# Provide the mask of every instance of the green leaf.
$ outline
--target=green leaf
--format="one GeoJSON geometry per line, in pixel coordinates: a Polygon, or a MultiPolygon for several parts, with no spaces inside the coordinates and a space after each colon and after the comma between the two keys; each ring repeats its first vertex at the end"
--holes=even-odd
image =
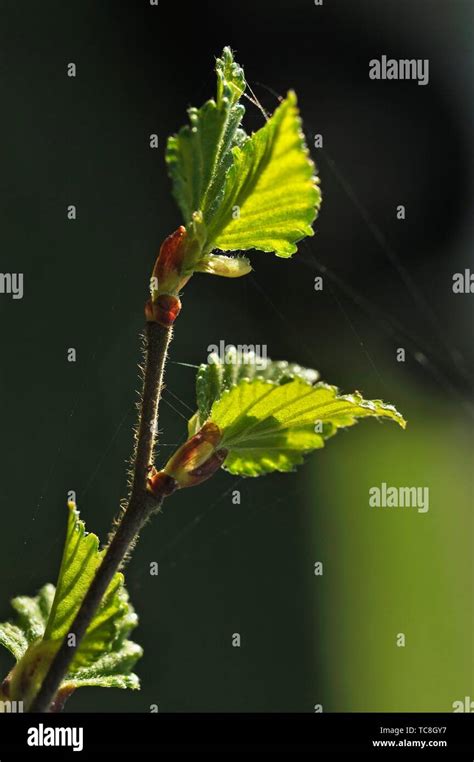
{"type": "Polygon", "coordinates": [[[217,99],[207,101],[200,109],[192,108],[188,111],[190,123],[168,140],[166,159],[175,197],[182,212],[187,232],[186,249],[181,272],[187,278],[197,271],[230,277],[239,277],[250,272],[250,263],[213,253],[214,248],[229,251],[253,249],[276,253],[279,257],[290,257],[296,250],[296,243],[306,236],[314,235],[312,226],[320,206],[321,196],[314,167],[304,140],[295,92],[290,92],[263,127],[248,138],[241,125],[245,109],[239,101],[246,87],[243,71],[235,61],[229,47],[216,62],[217,84],[217,99]]]}
{"type": "Polygon", "coordinates": [[[201,364],[196,374],[196,397],[198,410],[189,423],[188,429],[190,437],[196,433],[209,417],[213,403],[222,396],[223,392],[234,386],[242,379],[250,379],[259,378],[273,381],[279,384],[284,384],[296,377],[302,378],[309,383],[315,382],[320,375],[316,370],[305,368],[297,364],[284,361],[274,361],[265,357],[257,357],[254,351],[248,346],[241,347],[239,351],[235,346],[227,345],[223,358],[216,353],[211,353],[208,364],[201,364]]]}
{"type": "Polygon", "coordinates": [[[240,147],[233,148],[233,162],[227,174],[225,192],[218,211],[209,225],[208,238],[208,249],[217,248],[224,250],[242,250],[254,248],[267,252],[273,252],[281,257],[290,257],[296,250],[296,243],[303,238],[314,234],[312,227],[320,205],[321,197],[313,164],[309,156],[302,131],[295,92],[290,92],[266,124],[240,147]]]}
{"type": "Polygon", "coordinates": [[[28,644],[32,643],[43,636],[55,593],[55,587],[50,584],[45,584],[36,597],[18,596],[11,601],[12,608],[17,612],[17,622],[26,637],[28,644]]]}
{"type": "Polygon", "coordinates": [[[68,682],[64,682],[62,689],[67,691],[81,687],[102,687],[126,689],[137,690],[141,689],[138,677],[134,674],[126,675],[113,675],[106,676],[83,678],[76,676],[68,682]]]}
{"type": "Polygon", "coordinates": [[[233,159],[232,148],[242,143],[247,138],[240,125],[245,109],[238,101],[246,87],[243,69],[235,62],[230,48],[225,48],[221,57],[216,60],[217,88],[216,100],[209,100],[200,109],[192,108],[188,110],[190,124],[182,128],[178,134],[169,138],[166,153],[166,159],[169,173],[173,183],[173,192],[182,213],[186,226],[190,225],[193,213],[198,211],[202,212],[204,223],[208,223],[218,206],[223,193],[225,177],[233,159]]]}
{"type": "Polygon", "coordinates": [[[94,576],[97,569],[101,562],[103,555],[99,550],[99,538],[94,534],[86,532],[84,522],[80,520],[78,512],[72,503],[69,506],[69,515],[65,545],[56,588],[56,592],[44,636],[47,640],[54,640],[62,638],[68,631],[94,576]]]}
{"type": "Polygon", "coordinates": [[[326,439],[334,435],[339,428],[352,426],[362,417],[390,418],[404,428],[406,422],[393,406],[385,404],[379,400],[364,400],[358,392],[350,395],[340,395],[337,388],[323,383],[312,385],[300,377],[296,377],[286,383],[280,384],[259,378],[251,380],[244,379],[224,393],[212,405],[210,420],[220,428],[222,435],[219,447],[230,450],[223,467],[235,475],[257,476],[274,471],[288,472],[303,462],[304,455],[323,446],[326,439]]]}
{"type": "Polygon", "coordinates": [[[26,651],[29,644],[25,633],[22,628],[9,622],[0,623],[0,645],[2,645],[10,651],[15,658],[16,661],[20,660],[26,651]]]}
{"type": "MultiPolygon", "coordinates": [[[[90,583],[105,554],[105,550],[99,551],[99,541],[96,535],[87,533],[74,504],[70,503],[66,539],[57,585],[46,584],[35,597],[19,596],[11,602],[17,616],[15,622],[0,623],[0,643],[9,649],[18,662],[9,676],[10,696],[27,700],[35,694],[62,640],[67,635],[90,583]]],[[[69,694],[74,688],[86,685],[139,688],[138,678],[131,671],[142,654],[142,648],[127,638],[138,621],[123,584],[123,574],[116,573],[77,651],[57,695],[69,694]]]]}
{"type": "Polygon", "coordinates": [[[124,640],[118,649],[104,654],[86,667],[72,671],[64,681],[68,686],[81,687],[88,685],[95,685],[105,687],[115,687],[139,689],[140,685],[138,677],[131,672],[136,662],[142,655],[142,648],[132,641],[124,640]]]}
{"type": "Polygon", "coordinates": [[[20,596],[13,599],[11,604],[16,613],[16,624],[10,622],[0,623],[0,644],[7,648],[13,655],[18,662],[26,652],[29,646],[43,636],[50,611],[55,592],[55,586],[47,583],[35,597],[20,596]]]}

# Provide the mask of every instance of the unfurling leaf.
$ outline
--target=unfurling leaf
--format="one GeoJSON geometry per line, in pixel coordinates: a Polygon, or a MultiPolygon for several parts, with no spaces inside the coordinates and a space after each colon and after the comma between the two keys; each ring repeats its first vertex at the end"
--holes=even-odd
{"type": "Polygon", "coordinates": [[[257,378],[274,381],[279,384],[284,384],[296,377],[300,377],[309,383],[314,383],[319,377],[318,371],[285,361],[274,361],[265,357],[257,357],[256,353],[250,347],[244,346],[240,350],[229,344],[225,349],[225,356],[221,358],[215,353],[211,354],[208,363],[200,364],[196,377],[196,397],[198,409],[196,414],[191,418],[188,428],[189,434],[193,436],[209,417],[213,403],[220,398],[224,391],[228,390],[237,384],[240,380],[245,378],[250,380],[257,378]]]}
{"type": "Polygon", "coordinates": [[[246,347],[239,352],[235,347],[227,347],[225,357],[211,355],[208,363],[200,366],[196,379],[197,412],[189,421],[188,429],[190,438],[211,423],[221,433],[215,437],[215,452],[226,452],[223,468],[236,475],[257,476],[275,471],[288,472],[302,463],[306,454],[324,446],[325,440],[333,436],[339,429],[352,426],[361,418],[370,417],[391,419],[405,429],[406,423],[394,407],[379,400],[365,400],[359,392],[342,396],[336,387],[321,382],[315,383],[319,377],[318,372],[298,365],[256,356],[246,347]]]}
{"type": "Polygon", "coordinates": [[[274,471],[288,472],[303,462],[304,455],[313,450],[323,447],[325,440],[334,435],[339,428],[352,426],[363,417],[391,418],[405,428],[405,421],[393,406],[385,404],[379,400],[364,400],[358,392],[348,395],[340,395],[336,387],[321,383],[313,386],[297,377],[283,385],[257,378],[250,381],[243,379],[234,387],[227,391],[213,404],[209,418],[221,431],[220,447],[230,451],[222,466],[231,473],[246,476],[257,476],[274,471]]]}
{"type": "MultiPolygon", "coordinates": [[[[87,533],[74,504],[70,503],[66,540],[57,585],[46,584],[35,597],[23,596],[13,599],[12,605],[16,613],[16,622],[0,624],[0,643],[10,650],[17,662],[6,681],[6,689],[10,698],[30,701],[38,690],[52,660],[63,639],[68,636],[71,625],[105,552],[99,550],[99,541],[96,535],[87,533]]],[[[127,638],[139,621],[128,599],[122,574],[116,573],[75,654],[67,674],[62,682],[56,699],[59,703],[77,687],[92,685],[106,687],[139,688],[139,679],[131,670],[142,654],[141,647],[127,638]]]]}
{"type": "MultiPolygon", "coordinates": [[[[216,61],[217,91],[215,100],[209,100],[200,109],[189,108],[189,124],[168,140],[166,159],[175,197],[181,210],[186,228],[182,262],[174,284],[181,287],[194,272],[198,271],[238,278],[251,270],[249,263],[213,254],[216,249],[231,251],[257,249],[289,258],[296,250],[296,243],[304,237],[313,235],[312,225],[318,213],[321,197],[315,170],[305,143],[295,94],[291,91],[263,127],[249,137],[241,127],[245,110],[240,101],[246,87],[243,71],[235,61],[230,48],[225,48],[221,57],[216,61]]],[[[177,297],[177,290],[168,292],[165,281],[156,293],[172,293],[177,297]]]]}
{"type": "Polygon", "coordinates": [[[252,248],[274,253],[282,257],[290,257],[296,250],[296,243],[303,238],[314,234],[312,227],[320,205],[321,195],[301,129],[301,125],[295,93],[290,92],[266,124],[241,146],[233,149],[233,162],[227,175],[224,196],[217,213],[211,223],[208,234],[210,247],[225,250],[244,250],[252,248]]]}
{"type": "Polygon", "coordinates": [[[11,600],[11,605],[16,614],[16,623],[6,622],[0,624],[0,643],[11,652],[17,661],[21,659],[31,644],[35,642],[43,636],[55,593],[54,585],[46,584],[35,597],[19,596],[11,600]]]}
{"type": "Polygon", "coordinates": [[[249,273],[252,269],[248,259],[245,257],[232,257],[221,255],[210,254],[201,258],[196,268],[196,272],[202,272],[210,274],[219,275],[223,277],[233,278],[240,277],[249,273]]]}
{"type": "Polygon", "coordinates": [[[178,134],[168,139],[166,157],[169,173],[173,182],[173,192],[182,213],[185,224],[189,226],[194,212],[201,211],[206,225],[216,210],[223,192],[225,177],[232,161],[232,148],[245,140],[245,135],[240,128],[241,121],[245,111],[239,100],[246,87],[243,70],[234,60],[230,48],[225,48],[221,58],[216,60],[217,90],[216,99],[207,101],[201,108],[190,108],[188,112],[190,123],[181,129],[178,134]]]}

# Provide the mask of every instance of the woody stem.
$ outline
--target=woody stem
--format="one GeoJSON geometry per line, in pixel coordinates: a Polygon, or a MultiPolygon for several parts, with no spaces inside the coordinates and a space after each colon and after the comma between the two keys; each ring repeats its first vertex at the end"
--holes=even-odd
{"type": "Polygon", "coordinates": [[[128,551],[133,545],[140,531],[152,512],[161,506],[164,497],[152,498],[147,491],[147,479],[149,468],[152,463],[157,430],[158,408],[162,390],[164,370],[168,349],[172,336],[172,328],[163,326],[155,322],[148,322],[146,326],[146,356],[138,430],[133,460],[133,474],[131,490],[127,506],[108,546],[103,560],[85,596],[69,631],[68,635],[74,634],[74,638],[66,636],[54,657],[39,689],[29,708],[30,712],[44,712],[48,711],[79,645],[89,626],[114,575],[120,567],[128,551]]]}

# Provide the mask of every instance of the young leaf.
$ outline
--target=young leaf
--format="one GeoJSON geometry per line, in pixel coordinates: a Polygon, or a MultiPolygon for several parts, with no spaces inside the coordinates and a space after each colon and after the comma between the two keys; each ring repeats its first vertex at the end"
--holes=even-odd
{"type": "Polygon", "coordinates": [[[234,60],[231,48],[225,48],[221,57],[216,60],[217,88],[216,100],[209,100],[200,109],[190,108],[188,112],[190,124],[182,128],[178,134],[169,138],[166,153],[166,160],[173,185],[173,192],[182,213],[186,226],[190,226],[193,212],[202,211],[204,224],[208,223],[215,211],[222,196],[225,177],[232,161],[232,148],[242,143],[247,137],[240,127],[245,108],[238,102],[246,86],[243,70],[234,60]]]}
{"type": "Polygon", "coordinates": [[[173,281],[177,288],[171,292],[166,282],[170,277],[158,278],[157,295],[168,293],[178,296],[179,288],[187,282],[194,272],[203,272],[226,277],[240,277],[251,271],[250,263],[245,259],[213,253],[215,249],[234,251],[256,248],[266,252],[274,252],[281,257],[290,257],[296,250],[296,243],[306,236],[313,235],[312,225],[319,209],[321,197],[315,170],[305,143],[295,94],[291,91],[263,127],[248,137],[241,126],[244,109],[240,101],[246,87],[243,71],[234,60],[231,50],[226,47],[215,65],[218,82],[216,99],[207,101],[200,109],[189,109],[190,124],[168,139],[166,159],[173,184],[173,192],[182,212],[185,224],[179,267],[173,281]]]}
{"type": "Polygon", "coordinates": [[[11,605],[16,614],[16,625],[10,622],[0,623],[0,643],[11,652],[17,661],[23,657],[29,646],[43,636],[55,593],[54,585],[47,584],[39,591],[38,595],[34,597],[20,596],[13,599],[11,605]]]}
{"type": "Polygon", "coordinates": [[[209,417],[213,403],[222,396],[223,392],[234,386],[242,379],[250,379],[259,378],[281,384],[286,383],[297,376],[310,383],[314,383],[319,377],[318,371],[285,361],[274,361],[265,357],[256,357],[255,352],[246,347],[240,352],[233,345],[227,345],[224,358],[220,358],[217,353],[211,353],[208,364],[201,364],[196,375],[196,397],[198,409],[196,414],[190,419],[188,429],[190,437],[196,433],[209,417]]]}
{"type": "Polygon", "coordinates": [[[265,125],[240,147],[233,148],[233,162],[227,174],[224,196],[208,230],[208,249],[234,250],[257,249],[267,252],[272,252],[281,257],[290,257],[296,250],[296,243],[303,238],[314,234],[312,227],[320,205],[321,196],[313,165],[304,141],[295,93],[291,91],[265,125]]]}
{"type": "Polygon", "coordinates": [[[303,458],[306,453],[324,446],[325,440],[336,433],[339,428],[352,426],[361,418],[367,417],[390,418],[404,428],[406,424],[403,418],[393,406],[385,404],[379,400],[364,400],[358,391],[351,395],[339,395],[337,388],[323,383],[318,383],[313,386],[301,378],[297,377],[282,385],[256,377],[251,381],[244,379],[227,391],[213,404],[209,420],[219,427],[222,435],[218,447],[230,451],[222,467],[234,474],[246,476],[257,476],[274,471],[290,471],[303,462],[303,458]]]}
{"type": "MultiPolygon", "coordinates": [[[[17,662],[7,681],[10,697],[28,701],[35,695],[58,647],[67,634],[90,583],[106,551],[99,551],[99,539],[93,534],[87,534],[75,506],[71,503],[69,509],[67,533],[63,556],[56,588],[50,584],[45,585],[34,598],[23,596],[13,599],[12,604],[17,616],[15,622],[0,624],[0,643],[10,650],[17,662]]],[[[78,649],[58,692],[58,701],[78,687],[89,685],[108,687],[139,688],[139,678],[132,673],[133,666],[143,653],[141,647],[129,640],[128,636],[138,621],[123,584],[123,575],[118,573],[114,577],[78,649]]]]}
{"type": "MultiPolygon", "coordinates": [[[[55,597],[44,635],[45,640],[59,640],[67,634],[82,601],[102,560],[105,551],[99,551],[99,541],[96,535],[86,532],[84,522],[79,519],[79,515],[73,504],[70,504],[68,526],[64,551],[57,584],[55,597]]],[[[118,573],[113,578],[97,612],[82,641],[73,661],[73,666],[81,665],[94,658],[94,654],[103,653],[114,640],[117,629],[117,623],[130,616],[127,596],[123,589],[123,575],[118,573]]],[[[130,622],[131,626],[137,623],[134,613],[130,622]]]]}
{"type": "Polygon", "coordinates": [[[249,273],[252,269],[249,260],[245,257],[231,257],[223,255],[219,255],[210,253],[212,254],[202,256],[196,266],[195,271],[231,278],[240,277],[249,273]]]}

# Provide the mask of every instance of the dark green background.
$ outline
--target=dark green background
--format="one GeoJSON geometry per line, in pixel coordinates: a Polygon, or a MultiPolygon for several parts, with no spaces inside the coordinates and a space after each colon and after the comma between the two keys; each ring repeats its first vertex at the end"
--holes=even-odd
{"type": "MultiPolygon", "coordinates": [[[[198,489],[178,494],[146,531],[127,570],[127,585],[141,620],[134,637],[146,650],[136,669],[142,680],[142,692],[79,690],[66,708],[79,711],[148,711],[151,703],[166,711],[310,711],[320,702],[326,710],[451,710],[452,702],[474,693],[473,664],[472,485],[472,295],[452,295],[452,274],[472,265],[473,234],[469,219],[472,197],[472,2],[325,0],[322,9],[310,1],[184,3],[161,0],[157,9],[145,2],[11,2],[1,0],[1,271],[25,273],[25,294],[21,302],[0,295],[2,465],[1,506],[0,617],[9,617],[8,599],[17,593],[31,594],[57,574],[65,525],[67,491],[75,490],[83,518],[103,539],[124,493],[138,385],[137,370],[146,286],[160,241],[181,222],[162,160],[166,137],[184,122],[187,105],[200,105],[214,91],[213,60],[230,43],[264,107],[274,109],[276,93],[297,89],[309,143],[322,132],[325,151],[312,151],[320,171],[324,200],[315,235],[290,262],[254,252],[254,274],[237,282],[197,275],[187,288],[171,354],[160,424],[163,444],[181,441],[189,407],[193,406],[193,370],[175,363],[200,363],[213,342],[266,344],[270,355],[319,368],[327,381],[395,403],[410,422],[406,432],[370,421],[340,435],[296,473],[238,482],[224,472],[198,489]],[[370,511],[368,488],[382,483],[431,487],[430,513],[370,511]],[[414,82],[374,82],[368,79],[368,61],[385,53],[396,58],[430,58],[430,85],[422,88],[414,82]],[[329,268],[322,294],[312,289],[320,263],[329,268]],[[160,149],[149,149],[149,133],[159,133],[160,149]],[[396,205],[406,205],[407,221],[396,221],[396,205]],[[396,347],[407,349],[406,364],[395,362],[396,347]],[[66,220],[67,205],[77,205],[77,221],[66,220]],[[66,77],[67,62],[77,63],[77,78],[66,77]],[[159,577],[148,575],[150,561],[160,562],[159,577]],[[324,577],[314,577],[313,564],[324,561],[324,577]],[[406,633],[406,648],[395,647],[396,633],[406,633]],[[242,648],[230,647],[233,632],[241,633],[242,648]],[[408,288],[399,267],[416,283],[416,294],[408,288]],[[241,489],[241,506],[231,504],[233,488],[241,489]],[[67,348],[77,349],[77,363],[67,363],[67,348]],[[376,224],[390,248],[377,240],[376,224]]],[[[248,103],[248,128],[262,124],[260,112],[248,103]]],[[[2,652],[0,666],[5,674],[12,661],[2,652]]]]}

